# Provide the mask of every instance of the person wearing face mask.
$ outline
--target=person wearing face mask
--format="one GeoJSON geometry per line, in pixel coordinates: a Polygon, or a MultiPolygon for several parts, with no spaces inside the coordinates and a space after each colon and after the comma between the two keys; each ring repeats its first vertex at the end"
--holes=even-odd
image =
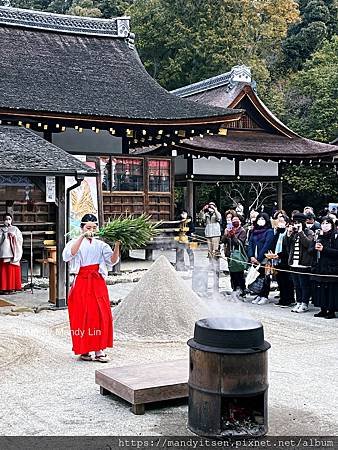
{"type": "Polygon", "coordinates": [[[23,239],[22,234],[18,228],[12,224],[12,215],[8,213],[3,216],[4,223],[0,229],[0,290],[2,294],[7,294],[12,293],[15,291],[21,290],[21,274],[20,261],[22,257],[23,249],[23,239]]]}
{"type": "Polygon", "coordinates": [[[208,256],[210,260],[218,256],[220,240],[221,232],[221,228],[220,224],[222,219],[221,213],[219,212],[215,203],[210,201],[203,209],[203,220],[205,224],[205,237],[207,238],[208,252],[208,256]]]}
{"type": "Polygon", "coordinates": [[[316,237],[309,250],[313,257],[312,266],[312,271],[314,275],[312,278],[312,283],[313,290],[312,297],[314,305],[320,307],[320,311],[313,316],[320,317],[328,319],[333,319],[338,308],[338,234],[333,220],[328,216],[321,219],[321,230],[317,232],[316,237]],[[331,276],[321,277],[320,275],[333,275],[331,276]]]}
{"type": "MultiPolygon", "coordinates": [[[[270,218],[269,218],[268,214],[264,213],[259,213],[254,224],[254,228],[251,234],[248,244],[248,258],[251,263],[256,265],[261,264],[265,265],[266,259],[265,254],[272,250],[274,236],[274,232],[271,228],[270,218]]],[[[259,270],[261,276],[266,278],[261,291],[252,303],[262,305],[269,302],[268,298],[270,289],[270,278],[265,276],[265,270],[263,266],[259,270]]]]}
{"type": "MultiPolygon", "coordinates": [[[[180,229],[187,228],[189,229],[183,233],[184,236],[187,240],[187,242],[180,242],[180,239],[179,239],[177,243],[176,250],[176,271],[187,271],[185,264],[184,259],[184,252],[186,251],[189,258],[189,262],[190,270],[193,270],[194,266],[194,254],[193,250],[189,247],[189,243],[187,237],[191,236],[191,234],[195,232],[195,227],[191,217],[186,210],[182,210],[177,219],[180,221],[180,229]]],[[[177,234],[179,238],[181,233],[180,231],[177,234]]]]}
{"type": "Polygon", "coordinates": [[[315,216],[313,212],[309,212],[305,214],[306,218],[305,227],[313,231],[315,234],[316,230],[320,229],[320,224],[319,222],[315,220],[315,216]]]}
{"type": "MultiPolygon", "coordinates": [[[[246,231],[241,225],[239,217],[233,216],[231,224],[232,226],[225,229],[222,241],[224,244],[224,251],[225,257],[230,257],[232,251],[239,248],[241,246],[243,253],[246,240],[246,231]]],[[[244,270],[237,272],[231,271],[231,268],[229,268],[230,277],[231,281],[231,286],[233,291],[232,295],[234,299],[239,299],[244,297],[245,293],[245,285],[244,270]]]]}
{"type": "Polygon", "coordinates": [[[246,241],[248,242],[250,238],[252,231],[253,231],[255,222],[258,215],[259,214],[258,211],[252,210],[251,210],[249,214],[249,216],[245,225],[244,226],[245,229],[247,234],[247,238],[246,241]]]}
{"type": "Polygon", "coordinates": [[[210,202],[204,206],[203,210],[202,218],[205,225],[205,235],[207,243],[208,248],[208,252],[209,266],[213,273],[214,282],[213,285],[213,290],[218,293],[219,287],[220,261],[219,260],[220,254],[219,250],[221,233],[221,226],[222,216],[214,202],[210,202]]]}
{"type": "Polygon", "coordinates": [[[232,218],[236,216],[236,217],[238,216],[235,210],[231,209],[227,210],[226,210],[224,214],[223,224],[220,225],[223,225],[222,233],[224,233],[224,231],[226,228],[228,229],[232,227],[232,218]]]}
{"type": "Polygon", "coordinates": [[[306,216],[301,213],[295,213],[293,216],[293,224],[288,226],[287,236],[287,240],[289,251],[289,263],[292,278],[296,293],[296,304],[291,311],[297,313],[303,313],[309,311],[308,307],[311,296],[311,283],[308,275],[304,275],[311,270],[312,257],[309,252],[310,246],[314,238],[314,232],[305,226],[306,216]]]}
{"type": "Polygon", "coordinates": [[[290,274],[283,270],[289,270],[288,259],[289,255],[287,241],[287,227],[289,223],[289,217],[284,213],[279,212],[275,220],[275,233],[272,248],[272,252],[271,257],[274,261],[274,267],[277,269],[276,274],[276,279],[280,293],[279,298],[279,302],[275,304],[276,306],[287,307],[294,303],[294,286],[290,274]],[[277,270],[281,268],[281,272],[277,270]]]}

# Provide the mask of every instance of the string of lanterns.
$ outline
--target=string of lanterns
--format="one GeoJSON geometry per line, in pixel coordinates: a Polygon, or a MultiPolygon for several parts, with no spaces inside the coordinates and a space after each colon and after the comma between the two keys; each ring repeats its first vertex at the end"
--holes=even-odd
{"type": "MultiPolygon", "coordinates": [[[[26,121],[8,121],[0,120],[0,124],[17,125],[29,129],[33,129],[37,131],[64,132],[68,129],[73,129],[80,133],[89,129],[97,134],[104,130],[114,137],[124,137],[128,139],[130,149],[137,147],[144,148],[153,145],[157,147],[161,146],[165,147],[172,146],[178,146],[188,139],[193,141],[195,137],[204,138],[205,135],[213,136],[215,134],[222,136],[227,136],[228,132],[228,128],[218,125],[214,125],[212,129],[200,130],[192,128],[186,128],[172,129],[172,126],[165,128],[156,128],[153,126],[147,129],[143,128],[138,128],[134,129],[121,126],[114,128],[92,126],[88,128],[78,125],[66,125],[58,123],[48,124],[42,122],[26,121]]],[[[337,168],[336,163],[337,157],[333,156],[329,162],[326,158],[323,162],[321,158],[315,159],[275,159],[280,163],[288,163],[292,164],[296,162],[301,165],[319,166],[326,165],[326,167],[332,167],[333,162],[335,171],[337,168]]],[[[172,149],[171,156],[177,156],[177,149],[172,149]]],[[[198,158],[204,155],[197,155],[198,158]]],[[[197,151],[201,154],[201,149],[197,151]]],[[[268,160],[274,160],[269,157],[268,160]]],[[[209,153],[207,151],[202,153],[209,153]]],[[[265,159],[264,157],[259,159],[265,159]]]]}
{"type": "MultiPolygon", "coordinates": [[[[63,124],[55,122],[51,123],[17,120],[19,121],[6,121],[0,120],[0,124],[5,123],[9,125],[17,125],[28,129],[32,129],[36,131],[64,132],[69,129],[73,129],[82,134],[86,130],[90,130],[97,134],[102,131],[106,131],[112,136],[128,138],[129,143],[129,147],[147,147],[152,144],[157,146],[160,145],[166,146],[171,145],[175,145],[179,143],[183,143],[183,139],[190,138],[196,135],[195,130],[188,127],[175,129],[171,126],[160,128],[152,126],[145,128],[138,127],[136,128],[126,128],[120,125],[116,128],[110,127],[102,127],[94,126],[84,127],[80,125],[73,125],[63,124]]],[[[215,134],[209,130],[199,128],[198,132],[200,137],[204,137],[205,134],[210,135],[215,134]]],[[[218,131],[220,125],[211,125],[214,131],[218,131]]]]}

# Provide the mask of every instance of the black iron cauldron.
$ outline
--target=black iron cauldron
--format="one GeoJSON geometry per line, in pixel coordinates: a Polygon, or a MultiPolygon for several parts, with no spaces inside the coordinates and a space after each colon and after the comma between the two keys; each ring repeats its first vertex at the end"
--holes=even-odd
{"type": "Polygon", "coordinates": [[[208,318],[197,321],[195,325],[194,338],[187,341],[190,349],[189,396],[189,411],[188,428],[197,435],[212,437],[224,437],[263,436],[268,431],[267,418],[268,366],[267,351],[271,345],[264,340],[263,325],[257,321],[245,318],[231,317],[217,318],[208,318]]]}

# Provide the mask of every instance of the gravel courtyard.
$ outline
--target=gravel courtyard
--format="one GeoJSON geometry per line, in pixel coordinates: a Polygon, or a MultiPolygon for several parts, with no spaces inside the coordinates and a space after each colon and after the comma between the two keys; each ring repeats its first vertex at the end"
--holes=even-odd
{"type": "MultiPolygon", "coordinates": [[[[112,361],[105,365],[99,363],[80,361],[72,355],[68,323],[67,310],[55,311],[42,311],[38,314],[26,312],[16,316],[0,314],[0,365],[1,373],[0,404],[0,431],[1,435],[164,435],[187,435],[187,406],[184,402],[147,408],[144,416],[133,415],[128,404],[111,396],[101,396],[94,380],[95,369],[138,363],[141,371],[142,364],[188,357],[188,348],[185,342],[169,343],[145,343],[116,341],[114,348],[108,351],[112,361]]],[[[273,345],[269,352],[269,435],[338,435],[338,429],[338,384],[337,380],[338,364],[337,351],[338,347],[337,320],[314,319],[313,311],[303,314],[292,314],[289,309],[279,309],[272,304],[259,306],[248,303],[232,303],[223,296],[217,303],[221,314],[245,315],[263,321],[266,339],[273,345]]],[[[108,287],[113,297],[122,299],[135,286],[132,282],[108,287]]]]}

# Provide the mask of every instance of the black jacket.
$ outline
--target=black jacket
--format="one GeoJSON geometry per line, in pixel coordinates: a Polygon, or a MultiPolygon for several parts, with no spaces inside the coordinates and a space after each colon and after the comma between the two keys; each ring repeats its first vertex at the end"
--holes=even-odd
{"type": "Polygon", "coordinates": [[[338,234],[334,230],[319,236],[310,246],[309,251],[312,257],[312,273],[317,274],[333,275],[337,276],[337,278],[323,277],[318,277],[314,276],[313,279],[317,280],[324,282],[334,282],[338,283],[338,234]],[[315,242],[319,242],[323,245],[323,249],[320,253],[315,248],[315,242]]]}
{"type": "Polygon", "coordinates": [[[313,243],[314,233],[310,229],[306,229],[303,231],[298,232],[293,234],[287,238],[287,242],[289,251],[289,258],[288,262],[290,266],[293,264],[294,256],[295,243],[298,236],[299,236],[299,252],[300,250],[299,259],[299,264],[303,266],[310,267],[312,263],[312,256],[309,252],[310,245],[313,243]]]}

